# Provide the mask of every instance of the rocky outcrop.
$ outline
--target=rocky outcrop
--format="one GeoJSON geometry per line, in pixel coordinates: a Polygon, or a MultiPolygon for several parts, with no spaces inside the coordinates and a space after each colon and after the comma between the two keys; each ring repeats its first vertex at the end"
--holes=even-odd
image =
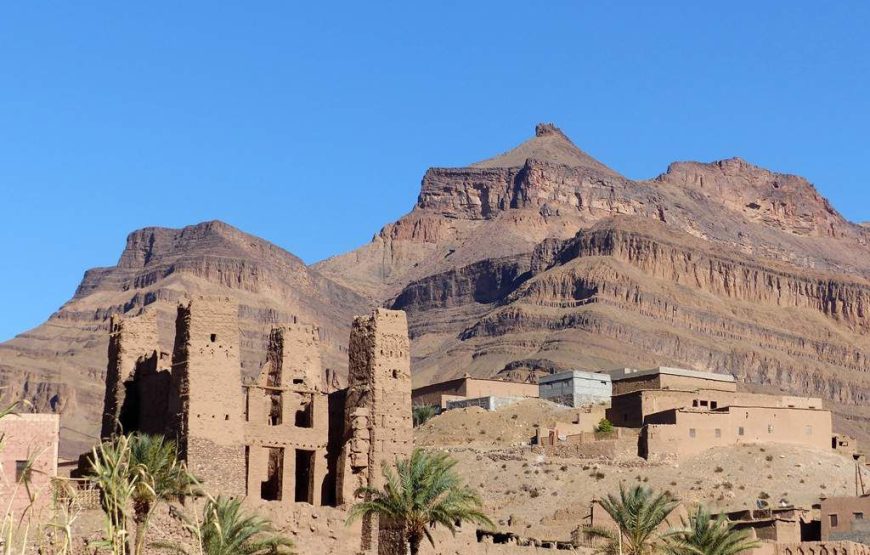
{"type": "Polygon", "coordinates": [[[660,183],[670,184],[698,191],[753,221],[799,235],[808,235],[832,237],[855,236],[855,230],[809,182],[798,176],[776,173],[754,166],[739,158],[733,158],[708,164],[693,162],[673,163],[666,172],[655,180],[660,183]]]}
{"type": "MultiPolygon", "coordinates": [[[[648,222],[631,222],[628,226],[612,221],[580,233],[572,240],[565,242],[557,253],[548,253],[556,259],[550,264],[563,264],[576,258],[606,256],[626,263],[640,270],[647,276],[698,289],[728,299],[771,305],[781,308],[809,308],[865,334],[870,330],[870,283],[859,279],[812,272],[801,272],[767,261],[748,260],[739,253],[721,249],[715,251],[689,237],[684,237],[681,245],[676,234],[648,222]]],[[[576,300],[597,294],[589,288],[590,284],[557,282],[539,279],[517,294],[545,301],[576,300]]],[[[549,248],[546,244],[535,252],[537,258],[545,258],[549,248]]]]}
{"type": "Polygon", "coordinates": [[[539,125],[537,137],[504,155],[466,168],[433,168],[425,173],[417,203],[409,214],[382,229],[369,244],[353,252],[321,262],[315,268],[339,283],[382,301],[395,297],[408,283],[484,260],[529,253],[541,242],[550,238],[565,240],[596,223],[621,214],[662,223],[710,243],[738,250],[741,254],[782,261],[797,267],[870,277],[870,237],[865,228],[846,221],[804,178],[771,172],[735,158],[707,164],[689,162],[672,164],[665,174],[648,181],[631,181],[588,157],[556,131],[539,125]]]}

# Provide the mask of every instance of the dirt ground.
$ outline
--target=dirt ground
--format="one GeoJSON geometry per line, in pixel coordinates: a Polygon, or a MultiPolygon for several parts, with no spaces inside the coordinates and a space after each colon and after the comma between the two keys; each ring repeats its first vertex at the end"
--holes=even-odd
{"type": "MultiPolygon", "coordinates": [[[[530,447],[518,447],[517,443],[534,435],[535,423],[552,422],[572,412],[542,401],[532,401],[488,413],[480,409],[453,410],[436,417],[417,430],[417,444],[428,449],[446,450],[458,460],[457,469],[466,481],[481,493],[488,513],[502,529],[529,536],[552,539],[568,538],[573,529],[586,523],[592,498],[618,492],[619,486],[641,483],[660,491],[668,490],[688,504],[704,503],[714,510],[735,510],[754,507],[760,498],[774,507],[787,503],[809,508],[823,496],[855,495],[855,463],[851,458],[834,452],[780,444],[750,444],[709,450],[697,456],[670,463],[650,463],[635,455],[620,455],[616,459],[564,458],[535,453],[530,447]]],[[[865,482],[870,481],[870,471],[865,469],[865,482]]],[[[636,442],[636,435],[620,441],[636,442]]]]}
{"type": "Polygon", "coordinates": [[[557,422],[571,422],[573,417],[581,411],[540,399],[527,399],[495,411],[490,411],[477,407],[449,410],[432,419],[415,430],[415,441],[417,445],[434,447],[451,446],[465,446],[486,447],[527,445],[536,432],[537,426],[551,426],[557,422]]]}

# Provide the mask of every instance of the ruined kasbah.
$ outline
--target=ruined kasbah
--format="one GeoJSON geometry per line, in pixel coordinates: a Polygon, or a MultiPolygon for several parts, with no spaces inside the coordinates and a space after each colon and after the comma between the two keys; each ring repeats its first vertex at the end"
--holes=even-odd
{"type": "MultiPolygon", "coordinates": [[[[673,505],[650,532],[650,538],[661,538],[692,523],[701,507],[745,543],[741,551],[761,555],[841,555],[870,553],[870,499],[865,488],[868,471],[854,439],[832,433],[831,415],[819,399],[740,392],[732,376],[675,368],[621,369],[606,372],[570,371],[516,381],[462,377],[412,389],[408,325],[403,311],[377,309],[353,321],[349,340],[347,388],[322,366],[320,329],[297,321],[271,327],[264,366],[253,380],[241,377],[239,305],[229,298],[197,297],[178,303],[172,353],[160,351],[157,311],[150,307],[137,314],[111,318],[100,445],[73,462],[58,459],[59,415],[18,410],[0,419],[4,439],[2,492],[7,518],[2,543],[8,547],[22,522],[35,531],[24,553],[197,553],[202,539],[209,503],[242,501],[238,510],[269,524],[259,532],[263,538],[289,538],[285,551],[310,554],[373,553],[517,554],[613,551],[606,534],[625,529],[609,509],[623,491],[667,496],[673,505]],[[374,492],[409,486],[386,478],[417,446],[427,455],[446,454],[457,482],[480,497],[482,514],[490,521],[426,514],[424,541],[416,546],[409,536],[412,526],[399,513],[353,512],[362,503],[379,499],[374,492]],[[145,436],[163,438],[176,449],[172,463],[192,478],[192,489],[160,497],[153,482],[128,483],[130,494],[115,506],[104,475],[120,440],[145,436]],[[143,518],[137,489],[152,492],[143,518]],[[106,538],[113,525],[121,540],[106,538]]],[[[283,552],[277,544],[239,553],[283,552]]]]}

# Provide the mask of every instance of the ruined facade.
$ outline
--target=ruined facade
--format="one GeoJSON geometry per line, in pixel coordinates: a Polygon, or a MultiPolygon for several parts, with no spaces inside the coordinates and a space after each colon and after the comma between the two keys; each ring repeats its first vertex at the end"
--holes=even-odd
{"type": "Polygon", "coordinates": [[[255,382],[245,387],[246,402],[245,437],[248,467],[247,484],[248,495],[258,495],[262,500],[300,502],[320,505],[334,501],[334,478],[327,481],[329,418],[328,398],[321,390],[321,362],[317,327],[296,324],[274,328],[271,333],[266,364],[255,382]]]}
{"type": "MultiPolygon", "coordinates": [[[[377,308],[370,316],[356,318],[353,323],[349,346],[349,369],[348,386],[345,397],[344,428],[344,439],[338,471],[338,503],[351,503],[356,500],[355,493],[359,487],[379,487],[383,486],[382,463],[391,464],[410,455],[413,448],[412,418],[410,408],[411,391],[410,350],[405,312],[377,308]]],[[[371,517],[363,520],[362,550],[376,550],[380,553],[400,553],[405,539],[390,522],[375,523],[371,517]],[[378,535],[373,534],[377,524],[378,535]]]]}
{"type": "MultiPolygon", "coordinates": [[[[354,503],[359,486],[382,487],[381,465],[409,456],[413,447],[409,342],[405,312],[379,309],[354,321],[349,347],[349,388],[326,393],[317,327],[295,323],[272,327],[265,362],[257,378],[246,382],[241,376],[238,304],[226,298],[199,297],[178,305],[171,366],[159,352],[156,320],[150,312],[131,319],[113,318],[103,421],[103,437],[134,432],[161,433],[175,440],[181,457],[207,490],[237,497],[247,496],[265,501],[327,505],[354,503]]],[[[369,520],[363,524],[363,551],[388,550],[404,541],[394,526],[369,520]]]]}
{"type": "Polygon", "coordinates": [[[166,424],[164,420],[167,410],[166,402],[169,389],[169,375],[166,357],[162,358],[158,348],[158,335],[155,311],[147,311],[137,318],[127,319],[114,315],[111,320],[105,395],[101,431],[101,437],[108,437],[128,429],[135,429],[150,433],[162,432],[166,424]]]}
{"type": "Polygon", "coordinates": [[[244,494],[246,472],[244,430],[244,403],[241,385],[239,352],[240,342],[236,303],[224,298],[198,298],[178,307],[169,401],[169,435],[176,440],[180,454],[186,461],[191,472],[210,487],[227,495],[240,496],[244,494]]]}

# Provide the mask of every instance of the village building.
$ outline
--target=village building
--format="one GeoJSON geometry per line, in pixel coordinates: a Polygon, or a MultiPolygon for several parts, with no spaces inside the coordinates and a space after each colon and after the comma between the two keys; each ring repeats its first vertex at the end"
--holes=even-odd
{"type": "Polygon", "coordinates": [[[540,398],[571,407],[579,407],[587,405],[609,403],[612,395],[612,383],[610,374],[574,370],[541,377],[538,382],[540,398]]]}
{"type": "Polygon", "coordinates": [[[475,378],[466,374],[462,377],[415,388],[412,392],[412,402],[414,406],[433,406],[440,409],[447,409],[450,402],[450,408],[456,408],[466,406],[479,406],[492,410],[516,400],[527,398],[537,398],[539,394],[539,387],[537,383],[523,383],[503,380],[484,378],[475,378]]]}
{"type": "Polygon", "coordinates": [[[724,513],[725,517],[734,524],[734,529],[748,533],[753,538],[765,542],[771,542],[779,544],[792,544],[806,542],[821,541],[820,524],[812,510],[788,506],[790,507],[770,507],[759,509],[755,508],[724,513]]]}
{"type": "MultiPolygon", "coordinates": [[[[273,327],[269,336],[266,363],[253,381],[242,380],[238,304],[226,298],[200,297],[178,305],[172,359],[159,351],[157,321],[151,311],[135,318],[112,317],[102,432],[104,439],[122,433],[142,432],[163,434],[177,442],[180,457],[209,491],[272,502],[335,505],[354,503],[359,486],[381,487],[381,466],[409,456],[412,448],[410,353],[405,312],[379,309],[354,321],[349,346],[349,388],[325,393],[319,345],[319,329],[294,322],[273,327]]],[[[403,535],[388,524],[367,519],[363,524],[362,548],[365,552],[389,553],[404,540],[403,535]]],[[[54,451],[52,460],[56,461],[57,423],[55,415],[54,451]]]]}
{"type": "Polygon", "coordinates": [[[22,413],[8,415],[0,419],[0,437],[3,443],[0,449],[0,498],[3,504],[3,511],[7,511],[16,519],[21,518],[26,510],[28,514],[40,516],[43,509],[49,506],[53,502],[52,480],[57,474],[59,430],[59,414],[38,414],[22,413]]]}
{"type": "Polygon", "coordinates": [[[713,447],[749,443],[781,443],[801,445],[821,449],[830,449],[833,444],[831,412],[823,409],[821,399],[738,392],[732,376],[663,367],[644,371],[622,370],[611,373],[614,393],[606,416],[614,426],[640,429],[638,454],[649,459],[672,458],[693,455],[713,447]]]}
{"type": "Polygon", "coordinates": [[[808,408],[730,405],[726,407],[714,409],[685,408],[671,409],[650,415],[645,418],[639,441],[639,456],[649,459],[695,455],[709,448],[744,443],[777,443],[801,445],[823,450],[829,449],[832,423],[830,411],[808,408]]]}
{"type": "Polygon", "coordinates": [[[870,495],[852,497],[833,497],[822,499],[820,506],[821,518],[821,540],[833,540],[852,541],[870,545],[870,495]]]}
{"type": "MultiPolygon", "coordinates": [[[[813,510],[790,507],[758,508],[727,512],[723,514],[733,525],[734,529],[746,533],[749,539],[758,540],[758,546],[746,552],[747,555],[870,555],[870,545],[857,536],[839,538],[825,537],[817,515],[813,510]]],[[[616,524],[610,516],[601,506],[599,500],[593,500],[584,525],[605,529],[616,530],[616,524]]],[[[687,520],[691,509],[681,503],[659,527],[661,533],[678,527],[687,520]]],[[[582,525],[573,533],[574,545],[595,549],[601,549],[601,540],[591,539],[584,535],[582,525]]],[[[712,518],[716,519],[721,515],[713,514],[712,518]]]]}
{"type": "Polygon", "coordinates": [[[626,368],[608,371],[612,381],[613,396],[645,389],[701,389],[736,392],[737,388],[735,378],[730,375],[668,367],[657,367],[657,368],[641,370],[626,368]]]}

